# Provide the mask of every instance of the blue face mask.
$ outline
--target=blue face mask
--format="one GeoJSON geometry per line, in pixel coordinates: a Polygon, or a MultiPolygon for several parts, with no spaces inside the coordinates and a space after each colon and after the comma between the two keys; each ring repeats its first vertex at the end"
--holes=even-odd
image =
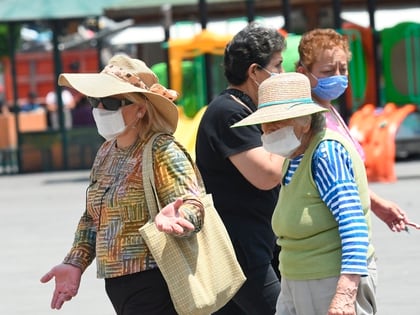
{"type": "Polygon", "coordinates": [[[259,66],[260,68],[266,72],[272,77],[277,75],[280,73],[272,72],[261,66],[259,66]]]}
{"type": "Polygon", "coordinates": [[[348,80],[347,76],[343,75],[339,75],[322,78],[317,78],[311,73],[313,77],[317,79],[317,84],[312,90],[315,95],[320,99],[324,100],[328,100],[328,101],[336,99],[343,94],[348,86],[348,80]]]}

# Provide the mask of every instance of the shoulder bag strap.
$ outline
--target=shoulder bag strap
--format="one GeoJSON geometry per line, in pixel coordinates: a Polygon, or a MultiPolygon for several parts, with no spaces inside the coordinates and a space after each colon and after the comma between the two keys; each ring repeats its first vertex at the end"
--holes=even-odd
{"type": "Polygon", "coordinates": [[[154,221],[154,219],[158,212],[159,212],[160,206],[155,186],[154,175],[154,171],[153,154],[152,150],[154,142],[157,137],[161,135],[161,133],[154,133],[144,147],[142,157],[142,172],[144,193],[146,201],[147,208],[149,212],[150,217],[150,221],[154,221]]]}
{"type": "Polygon", "coordinates": [[[256,107],[252,100],[248,95],[241,91],[233,88],[230,88],[223,91],[222,94],[228,94],[237,98],[241,102],[237,102],[241,105],[246,108],[249,112],[249,113],[253,113],[256,109],[254,108],[256,107]]]}
{"type": "MultiPolygon", "coordinates": [[[[154,170],[153,159],[153,151],[152,153],[153,144],[156,138],[164,133],[154,133],[145,145],[143,152],[142,163],[142,171],[144,192],[146,200],[146,202],[150,217],[150,220],[153,221],[158,212],[161,207],[159,201],[155,185],[153,168],[154,170]]],[[[195,172],[198,182],[199,186],[203,188],[202,194],[206,195],[204,183],[201,175],[191,156],[182,144],[180,143],[174,138],[174,141],[178,147],[182,150],[190,162],[195,172]]]]}

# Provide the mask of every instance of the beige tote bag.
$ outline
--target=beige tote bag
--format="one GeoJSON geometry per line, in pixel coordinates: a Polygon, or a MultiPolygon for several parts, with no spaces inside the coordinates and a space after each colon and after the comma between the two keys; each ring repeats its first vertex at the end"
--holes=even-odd
{"type": "MultiPolygon", "coordinates": [[[[160,207],[155,188],[153,170],[152,146],[154,141],[159,134],[155,134],[146,145],[143,154],[143,178],[148,209],[150,213],[150,221],[139,230],[141,235],[147,244],[167,283],[172,300],[177,311],[181,315],[209,315],[222,307],[235,295],[246,279],[238,262],[230,239],[225,227],[215,208],[210,194],[203,196],[202,200],[205,210],[204,223],[201,231],[186,238],[180,238],[158,231],[154,223],[154,219],[160,207]]],[[[195,166],[187,152],[178,142],[177,144],[188,157],[196,170],[195,166]]],[[[196,171],[198,178],[202,180],[200,174],[196,171]]]]}

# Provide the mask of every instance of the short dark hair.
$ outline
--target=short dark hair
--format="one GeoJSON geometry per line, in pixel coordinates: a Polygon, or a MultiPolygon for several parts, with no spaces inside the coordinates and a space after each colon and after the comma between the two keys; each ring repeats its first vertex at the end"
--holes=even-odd
{"type": "Polygon", "coordinates": [[[251,23],[235,35],[225,48],[224,57],[224,73],[228,82],[235,85],[239,85],[246,81],[247,77],[247,71],[250,65],[254,63],[264,67],[269,63],[274,53],[283,51],[286,45],[284,37],[279,32],[277,29],[263,26],[256,23],[251,23]]]}

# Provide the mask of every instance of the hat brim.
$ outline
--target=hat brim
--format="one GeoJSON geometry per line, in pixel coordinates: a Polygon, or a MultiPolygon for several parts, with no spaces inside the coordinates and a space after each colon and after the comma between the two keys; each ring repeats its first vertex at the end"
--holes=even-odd
{"type": "Polygon", "coordinates": [[[327,109],[315,103],[291,103],[286,106],[282,105],[273,105],[265,107],[260,108],[256,111],[250,115],[238,122],[231,126],[232,128],[237,127],[253,125],[258,124],[267,123],[289,119],[310,115],[319,112],[323,112],[327,111],[327,109]]]}
{"type": "Polygon", "coordinates": [[[110,75],[102,73],[64,73],[59,76],[58,83],[60,86],[64,86],[72,88],[87,96],[100,98],[113,95],[138,92],[146,96],[159,113],[167,120],[174,132],[176,130],[178,122],[178,111],[177,107],[173,102],[161,95],[135,86],[127,82],[118,79],[110,75]]]}

